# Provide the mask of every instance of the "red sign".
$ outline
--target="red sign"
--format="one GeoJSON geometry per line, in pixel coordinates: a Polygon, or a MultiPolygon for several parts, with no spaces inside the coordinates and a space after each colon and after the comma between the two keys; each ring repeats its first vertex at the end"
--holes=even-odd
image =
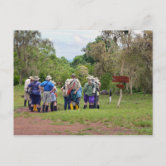
{"type": "Polygon", "coordinates": [[[112,82],[120,82],[124,83],[124,82],[128,83],[129,81],[129,77],[125,76],[112,76],[112,82]]]}
{"type": "Polygon", "coordinates": [[[122,84],[117,84],[116,86],[121,89],[125,88],[124,87],[124,85],[122,84]]]}

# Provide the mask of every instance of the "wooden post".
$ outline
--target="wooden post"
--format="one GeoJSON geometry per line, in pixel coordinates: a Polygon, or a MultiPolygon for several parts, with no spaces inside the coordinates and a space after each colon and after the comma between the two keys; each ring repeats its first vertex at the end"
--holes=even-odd
{"type": "MultiPolygon", "coordinates": [[[[120,106],[120,103],[122,99],[123,95],[123,92],[121,88],[120,90],[120,94],[119,99],[117,104],[117,108],[121,107],[120,106]]],[[[123,73],[124,63],[124,59],[122,59],[122,62],[120,74],[122,77],[123,73]]]]}

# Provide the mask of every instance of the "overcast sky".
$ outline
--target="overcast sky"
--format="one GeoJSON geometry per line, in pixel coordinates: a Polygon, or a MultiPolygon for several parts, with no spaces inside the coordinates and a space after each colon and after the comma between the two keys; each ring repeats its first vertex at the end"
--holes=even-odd
{"type": "Polygon", "coordinates": [[[59,57],[63,56],[67,59],[71,61],[75,56],[84,54],[81,52],[82,48],[86,47],[87,43],[94,41],[96,37],[100,35],[101,33],[101,31],[95,30],[40,30],[43,39],[46,38],[47,38],[52,41],[56,50],[56,56],[59,57]]]}

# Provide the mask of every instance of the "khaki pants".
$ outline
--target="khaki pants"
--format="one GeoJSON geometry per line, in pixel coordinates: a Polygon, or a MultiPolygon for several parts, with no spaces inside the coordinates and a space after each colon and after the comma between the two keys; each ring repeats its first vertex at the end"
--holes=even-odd
{"type": "Polygon", "coordinates": [[[28,93],[26,92],[24,92],[24,100],[30,101],[30,97],[28,93]]]}
{"type": "Polygon", "coordinates": [[[44,105],[46,103],[51,103],[51,93],[48,91],[44,91],[43,97],[43,101],[44,105]]]}

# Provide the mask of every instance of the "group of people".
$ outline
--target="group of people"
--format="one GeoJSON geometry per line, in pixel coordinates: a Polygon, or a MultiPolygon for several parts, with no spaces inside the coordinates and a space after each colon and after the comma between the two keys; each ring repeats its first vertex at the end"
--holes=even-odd
{"type": "Polygon", "coordinates": [[[31,76],[25,81],[24,90],[25,91],[24,96],[24,105],[25,107],[28,100],[29,109],[30,109],[32,113],[34,110],[34,105],[35,105],[38,112],[42,111],[41,110],[40,104],[41,102],[41,94],[43,91],[43,99],[42,112],[48,112],[49,106],[50,103],[50,107],[51,111],[57,111],[57,92],[56,83],[52,80],[52,77],[48,75],[45,80],[44,82],[40,83],[39,80],[40,78],[37,76],[31,76]]]}
{"type": "MultiPolygon", "coordinates": [[[[60,89],[63,91],[64,101],[64,109],[66,110],[67,108],[72,110],[75,109],[77,110],[79,107],[80,101],[82,94],[82,88],[80,82],[76,77],[75,74],[72,74],[72,78],[66,80],[64,86],[60,89]]],[[[99,110],[99,96],[100,88],[101,84],[98,78],[96,76],[96,78],[92,76],[88,76],[87,78],[88,80],[87,84],[86,82],[83,88],[84,100],[84,109],[88,108],[87,107],[88,102],[89,103],[89,107],[90,109],[94,108],[98,108],[99,110]]]]}
{"type": "MultiPolygon", "coordinates": [[[[50,75],[48,75],[45,80],[44,82],[40,83],[39,80],[40,78],[37,76],[31,76],[25,81],[24,92],[25,90],[24,99],[24,107],[28,101],[29,108],[33,113],[34,109],[34,106],[36,106],[36,110],[41,113],[41,106],[40,108],[41,98],[44,98],[43,99],[42,112],[48,112],[49,108],[49,106],[51,111],[57,111],[57,91],[56,84],[52,79],[50,75]],[[41,96],[43,92],[43,96],[41,97],[41,96]]],[[[79,80],[77,79],[75,74],[73,73],[71,77],[71,78],[66,80],[64,85],[61,89],[64,99],[64,110],[70,109],[71,110],[78,110],[80,106],[80,101],[82,94],[82,87],[79,80]]],[[[84,100],[84,109],[86,109],[89,102],[89,107],[90,109],[97,108],[99,109],[99,95],[101,83],[97,77],[89,76],[87,78],[88,81],[85,84],[83,88],[84,100]]]]}

